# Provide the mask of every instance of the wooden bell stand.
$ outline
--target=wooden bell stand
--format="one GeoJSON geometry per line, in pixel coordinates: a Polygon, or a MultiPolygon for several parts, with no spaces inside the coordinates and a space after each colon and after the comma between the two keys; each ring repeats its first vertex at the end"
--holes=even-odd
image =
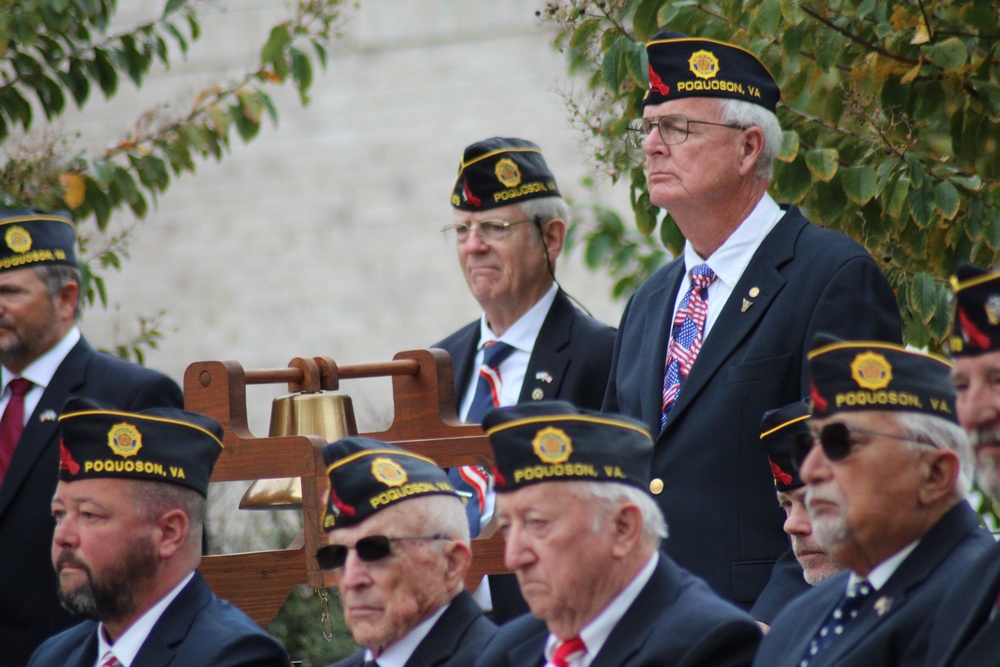
{"type": "MultiPolygon", "coordinates": [[[[204,556],[200,570],[217,595],[239,607],[263,627],[267,627],[296,585],[305,584],[317,589],[334,586],[333,573],[321,571],[313,554],[327,542],[320,523],[328,486],[322,450],[327,441],[318,436],[255,437],[248,428],[246,385],[287,383],[289,392],[338,391],[340,380],[392,376],[394,418],[389,430],[360,434],[397,445],[435,460],[441,467],[476,464],[492,469],[492,456],[487,437],[478,425],[465,425],[457,420],[451,359],[445,351],[432,349],[399,352],[391,362],[339,366],[329,357],[294,358],[285,369],[246,370],[236,361],[207,361],[191,363],[184,375],[185,409],[217,419],[223,426],[225,447],[213,471],[211,481],[219,482],[298,477],[302,480],[303,533],[286,549],[204,556]]],[[[474,591],[484,575],[509,572],[503,565],[503,541],[492,521],[472,543],[473,563],[465,578],[466,588],[474,591]]]]}

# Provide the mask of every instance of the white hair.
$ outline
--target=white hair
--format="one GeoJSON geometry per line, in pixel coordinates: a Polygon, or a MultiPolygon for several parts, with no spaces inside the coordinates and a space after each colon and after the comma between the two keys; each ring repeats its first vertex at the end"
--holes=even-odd
{"type": "Polygon", "coordinates": [[[719,111],[721,122],[738,126],[742,128],[757,127],[761,129],[764,135],[764,146],[755,174],[758,178],[769,181],[772,177],[774,161],[781,147],[783,136],[782,129],[776,114],[758,104],[742,100],[726,98],[720,101],[719,111]]]}
{"type": "Polygon", "coordinates": [[[897,423],[901,428],[905,429],[916,442],[908,443],[912,448],[933,447],[952,451],[957,455],[960,463],[959,474],[956,483],[956,492],[963,497],[970,491],[973,477],[974,459],[967,435],[959,425],[945,419],[931,415],[913,412],[901,412],[896,415],[897,423]]]}
{"type": "Polygon", "coordinates": [[[669,535],[665,519],[661,509],[652,497],[645,491],[633,486],[617,482],[575,481],[569,483],[575,495],[584,500],[592,501],[594,508],[594,532],[601,529],[616,507],[624,503],[633,504],[639,508],[642,516],[642,537],[647,541],[657,546],[669,535]]]}

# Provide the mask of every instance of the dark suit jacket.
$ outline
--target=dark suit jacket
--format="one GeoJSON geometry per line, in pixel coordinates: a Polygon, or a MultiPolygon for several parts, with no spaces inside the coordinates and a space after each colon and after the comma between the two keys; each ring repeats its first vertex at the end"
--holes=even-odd
{"type": "MultiPolygon", "coordinates": [[[[714,594],[703,582],[662,555],[652,577],[615,627],[592,663],[592,667],[726,667],[750,664],[761,637],[760,630],[750,617],[714,594]]],[[[537,667],[545,664],[544,651],[548,630],[543,621],[529,615],[513,621],[500,629],[476,663],[476,667],[537,667]]]]}
{"type": "MultiPolygon", "coordinates": [[[[904,664],[905,654],[923,654],[926,650],[928,636],[919,630],[960,576],[967,572],[980,556],[988,552],[994,543],[988,532],[981,528],[978,516],[964,500],[950,510],[926,534],[884,585],[862,607],[857,618],[847,625],[843,634],[810,660],[810,667],[897,667],[904,664]]],[[[802,658],[811,640],[845,592],[849,572],[843,572],[791,602],[776,618],[762,644],[753,665],[763,667],[797,666],[802,658]]]]}
{"type": "MultiPolygon", "coordinates": [[[[451,603],[431,629],[427,636],[422,640],[406,663],[406,667],[471,667],[485,644],[496,632],[496,626],[485,617],[478,605],[467,591],[462,591],[451,603]]],[[[330,667],[361,667],[364,663],[364,651],[332,664],[330,667]]]]}
{"type": "MultiPolygon", "coordinates": [[[[155,624],[132,664],[136,667],[289,667],[290,660],[283,647],[240,610],[215,597],[200,573],[196,573],[155,624]]],[[[93,667],[98,657],[97,621],[85,621],[51,638],[41,645],[31,659],[30,667],[93,667]]]]}
{"type": "Polygon", "coordinates": [[[921,661],[918,654],[911,664],[923,664],[929,667],[1000,667],[1000,622],[996,618],[990,623],[988,619],[1000,592],[1000,544],[993,547],[974,564],[968,568],[968,572],[950,586],[950,591],[941,603],[931,620],[925,660],[921,661]]]}
{"type": "Polygon", "coordinates": [[[806,356],[817,332],[827,332],[846,339],[901,341],[901,322],[895,297],[880,269],[862,247],[844,235],[810,225],[792,206],[758,248],[706,339],[661,433],[660,426],[665,360],[673,306],[684,272],[683,258],[677,258],[650,277],[632,296],[620,323],[604,409],[640,419],[657,435],[651,474],[665,484],[657,499],[664,512],[671,532],[664,548],[681,566],[702,577],[720,594],[749,608],[768,581],[774,561],[790,547],[782,526],[785,517],[775,501],[773,479],[759,435],[762,415],[766,410],[782,407],[808,396],[806,356]]]}
{"type": "MultiPolygon", "coordinates": [[[[611,366],[611,359],[615,330],[586,315],[574,306],[568,296],[560,290],[557,294],[539,332],[526,372],[518,403],[536,400],[565,400],[581,408],[596,410],[600,407],[611,366]],[[547,373],[552,381],[536,378],[538,373],[547,373]],[[537,399],[533,395],[536,390],[542,392],[537,399]]],[[[433,346],[447,351],[452,356],[456,398],[460,406],[472,376],[473,366],[479,341],[480,323],[477,319],[433,346]]]]}
{"type": "Polygon", "coordinates": [[[0,492],[0,571],[3,581],[0,587],[0,644],[3,648],[4,664],[13,667],[23,666],[35,648],[47,637],[75,622],[57,601],[57,581],[51,562],[51,545],[54,525],[51,516],[51,502],[57,481],[58,465],[57,421],[51,415],[59,415],[67,399],[76,396],[90,397],[126,410],[137,411],[154,407],[183,407],[183,396],[177,384],[165,375],[94,350],[82,338],[63,361],[26,424],[0,492]]]}

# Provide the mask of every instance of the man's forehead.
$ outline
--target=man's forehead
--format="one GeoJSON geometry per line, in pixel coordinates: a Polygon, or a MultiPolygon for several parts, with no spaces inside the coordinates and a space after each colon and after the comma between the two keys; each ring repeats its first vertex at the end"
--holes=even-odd
{"type": "Polygon", "coordinates": [[[92,502],[100,504],[115,504],[126,494],[128,482],[124,480],[109,478],[94,478],[72,481],[65,481],[59,480],[52,500],[70,504],[80,504],[86,502],[92,502]]]}
{"type": "Polygon", "coordinates": [[[650,105],[644,108],[643,113],[644,118],[652,118],[675,114],[688,115],[694,119],[702,119],[701,116],[708,116],[716,114],[721,102],[716,98],[707,98],[689,97],[667,101],[657,105],[650,105]],[[699,118],[694,118],[696,114],[699,118]]]}
{"type": "Polygon", "coordinates": [[[484,211],[470,211],[454,210],[453,215],[455,222],[466,224],[473,222],[484,220],[496,220],[515,221],[521,218],[520,204],[510,204],[504,206],[492,208],[484,211]]]}
{"type": "Polygon", "coordinates": [[[1000,351],[992,351],[984,354],[971,356],[959,356],[954,359],[954,367],[951,373],[952,377],[970,377],[970,376],[987,374],[995,372],[1000,372],[1000,351]]]}
{"type": "Polygon", "coordinates": [[[860,411],[851,411],[837,412],[822,418],[813,418],[808,421],[813,431],[818,432],[826,425],[834,423],[841,423],[851,426],[866,426],[893,423],[897,413],[891,411],[864,410],[860,411]]]}
{"type": "Polygon", "coordinates": [[[374,535],[403,536],[407,529],[412,512],[408,513],[400,510],[409,506],[412,511],[418,511],[415,501],[407,501],[386,508],[368,517],[358,524],[330,531],[327,536],[329,544],[339,544],[352,545],[362,538],[374,535]]]}

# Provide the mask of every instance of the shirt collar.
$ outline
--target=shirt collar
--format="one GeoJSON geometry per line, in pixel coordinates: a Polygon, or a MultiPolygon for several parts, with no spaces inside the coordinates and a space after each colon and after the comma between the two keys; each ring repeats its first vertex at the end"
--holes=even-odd
{"type": "Polygon", "coordinates": [[[98,627],[98,659],[104,655],[106,651],[113,650],[114,654],[124,667],[130,667],[156,623],[169,605],[194,576],[193,570],[169,592],[132,624],[118,639],[113,646],[106,640],[102,622],[98,627]]]}
{"type": "Polygon", "coordinates": [[[689,241],[684,244],[685,270],[689,273],[692,267],[707,262],[720,281],[733,289],[762,241],[774,227],[784,214],[779,205],[766,192],[748,216],[732,233],[718,249],[708,259],[700,257],[689,241]]]}
{"type": "MultiPolygon", "coordinates": [[[[74,326],[59,342],[28,365],[20,376],[31,381],[36,386],[44,389],[50,384],[55,373],[67,355],[81,338],[80,330],[74,326]]],[[[2,386],[5,390],[11,379],[16,377],[4,366],[0,372],[2,376],[2,386]]]]}
{"type": "Polygon", "coordinates": [[[365,650],[365,661],[377,660],[379,667],[404,667],[418,646],[428,634],[449,605],[444,605],[428,618],[413,628],[402,638],[387,648],[382,654],[375,658],[370,650],[365,650]]]}
{"type": "Polygon", "coordinates": [[[870,571],[867,577],[863,578],[852,572],[848,580],[848,591],[854,585],[864,580],[868,581],[874,590],[878,590],[882,588],[902,563],[917,546],[921,540],[918,540],[911,543],[895,554],[880,563],[870,571]]]}
{"type": "MultiPolygon", "coordinates": [[[[615,627],[635,601],[652,576],[659,559],[658,551],[654,551],[647,562],[626,587],[622,589],[594,619],[580,630],[579,635],[587,648],[586,658],[582,663],[589,665],[601,649],[615,627]]],[[[545,657],[550,662],[557,646],[561,643],[561,639],[550,633],[545,648],[545,657]]]]}
{"type": "Polygon", "coordinates": [[[485,313],[481,318],[479,350],[490,340],[499,340],[510,345],[515,348],[530,354],[558,290],[558,286],[554,281],[549,289],[534,306],[523,315],[498,338],[494,334],[487,323],[485,313]]]}

